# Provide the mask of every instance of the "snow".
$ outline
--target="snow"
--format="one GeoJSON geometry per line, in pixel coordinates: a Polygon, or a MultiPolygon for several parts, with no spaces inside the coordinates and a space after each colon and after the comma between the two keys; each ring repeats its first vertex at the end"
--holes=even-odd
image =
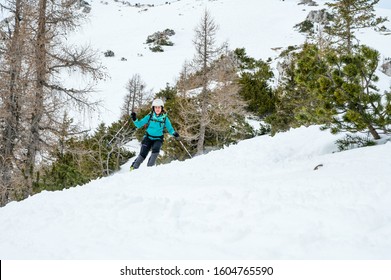
{"type": "Polygon", "coordinates": [[[156,1],[125,1],[130,3],[155,4],[155,7],[143,6],[139,8],[126,5],[120,2],[91,0],[90,3],[92,7],[90,19],[76,34],[67,40],[71,43],[79,44],[83,42],[100,51],[102,60],[110,75],[109,79],[100,82],[98,86],[98,92],[92,97],[96,100],[102,100],[102,106],[98,114],[93,114],[82,125],[93,129],[101,122],[112,123],[120,117],[120,109],[124,97],[127,93],[125,86],[127,82],[133,75],[138,74],[146,84],[147,91],[157,92],[161,89],[165,88],[167,83],[174,85],[185,62],[191,60],[196,52],[193,44],[194,32],[206,8],[210,12],[219,28],[217,35],[217,46],[227,42],[231,49],[244,47],[249,55],[258,59],[275,58],[280,53],[273,48],[286,47],[304,42],[304,36],[292,29],[294,25],[304,20],[311,9],[320,9],[320,7],[305,7],[292,0],[248,0],[244,1],[230,0],[213,1],[209,0],[156,1]],[[148,36],[158,31],[162,31],[167,28],[172,29],[177,33],[170,38],[175,45],[171,47],[164,47],[164,53],[153,53],[145,43],[148,36]],[[115,57],[104,57],[103,53],[108,50],[115,52],[115,57]],[[127,61],[120,61],[123,57],[127,61]],[[163,4],[167,2],[172,4],[163,4]]]}
{"type": "Polygon", "coordinates": [[[391,9],[391,2],[387,0],[380,0],[378,4],[378,7],[382,8],[391,9]]]}
{"type": "MultiPolygon", "coordinates": [[[[195,28],[198,24],[205,10],[209,10],[219,28],[217,35],[217,44],[228,43],[230,49],[245,48],[248,55],[258,59],[266,60],[270,58],[275,59],[283,49],[292,46],[299,45],[304,42],[305,36],[294,30],[293,26],[303,21],[311,10],[318,10],[324,7],[325,0],[317,0],[318,6],[312,7],[297,4],[299,0],[248,0],[244,1],[230,0],[186,0],[174,1],[152,0],[138,1],[134,0],[112,1],[89,0],[92,10],[88,21],[72,36],[67,39],[69,43],[90,45],[101,53],[100,57],[110,77],[99,82],[97,90],[91,99],[102,101],[100,110],[89,115],[84,112],[77,114],[76,120],[83,118],[82,125],[87,128],[96,128],[100,122],[111,123],[117,121],[120,116],[120,108],[123,102],[123,98],[127,93],[125,86],[128,80],[137,73],[146,84],[147,91],[155,93],[166,87],[167,83],[174,85],[185,62],[191,60],[196,52],[193,43],[195,28]],[[164,53],[153,53],[145,42],[148,36],[158,31],[162,31],[167,28],[172,29],[177,33],[171,38],[175,46],[170,47],[164,47],[164,53]],[[108,50],[115,52],[115,57],[104,57],[103,53],[108,50]],[[135,3],[140,3],[141,7],[135,7],[135,3]],[[127,61],[120,61],[123,57],[127,61]]],[[[358,34],[362,42],[379,50],[382,58],[391,57],[390,36],[382,36],[372,31],[364,30],[358,34]]],[[[378,15],[391,17],[391,13],[386,4],[377,9],[378,15]]],[[[389,79],[382,79],[381,90],[388,89],[391,85],[389,79]]],[[[277,61],[273,61],[272,65],[275,69],[277,61]]],[[[391,30],[390,23],[386,24],[391,30]]]]}
{"type": "MultiPolygon", "coordinates": [[[[391,259],[391,184],[391,143],[337,153],[335,141],[345,135],[333,135],[314,126],[297,128],[274,136],[260,136],[189,160],[148,168],[145,163],[136,171],[128,172],[130,161],[115,175],[93,181],[86,185],[61,191],[40,193],[20,202],[12,202],[0,209],[0,259],[89,259],[93,260],[104,259],[247,259],[391,259]]],[[[156,92],[168,83],[173,83],[186,59],[190,60],[194,54],[192,43],[195,27],[206,7],[220,26],[219,42],[228,41],[231,48],[245,47],[249,55],[259,59],[275,58],[278,54],[272,48],[300,44],[305,38],[293,30],[293,26],[304,19],[310,10],[322,8],[299,6],[295,0],[248,0],[244,1],[226,0],[211,1],[203,0],[159,1],[126,1],[132,4],[156,4],[146,9],[127,6],[117,2],[92,0],[91,20],[68,41],[76,43],[84,42],[100,50],[111,78],[99,83],[95,99],[102,99],[104,106],[99,116],[92,115],[84,124],[94,129],[100,120],[109,123],[118,120],[127,80],[138,72],[151,90],[156,92]],[[152,53],[144,43],[148,35],[167,28],[175,29],[176,34],[172,38],[175,46],[166,48],[164,53],[152,53]],[[114,58],[105,58],[102,53],[110,48],[116,53],[114,58]],[[119,61],[124,56],[128,61],[119,61]]],[[[378,49],[384,57],[391,57],[390,38],[365,31],[359,35],[378,49]]],[[[381,88],[386,89],[391,83],[390,77],[381,77],[381,88]]],[[[378,8],[379,14],[391,16],[391,9],[378,8]]],[[[138,152],[138,142],[129,145],[138,152]]]]}
{"type": "Polygon", "coordinates": [[[138,170],[129,173],[127,163],[118,174],[94,181],[81,187],[55,192],[43,192],[20,202],[12,202],[0,210],[0,259],[288,259],[389,259],[391,255],[391,214],[390,210],[391,190],[389,186],[391,162],[391,143],[377,146],[335,153],[336,148],[334,142],[338,137],[316,127],[303,127],[273,136],[262,136],[241,142],[233,146],[185,161],[149,168],[144,165],[138,170]],[[314,170],[319,163],[324,166],[314,170]]]}

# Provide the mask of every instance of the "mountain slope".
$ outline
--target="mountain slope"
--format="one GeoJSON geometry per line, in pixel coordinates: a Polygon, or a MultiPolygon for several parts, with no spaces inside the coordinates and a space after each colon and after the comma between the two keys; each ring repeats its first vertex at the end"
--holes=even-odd
{"type": "MultiPolygon", "coordinates": [[[[245,48],[249,56],[265,60],[272,58],[272,68],[276,68],[276,59],[282,51],[288,47],[302,44],[306,40],[305,35],[298,32],[294,29],[295,25],[305,20],[310,11],[324,9],[324,4],[328,0],[317,0],[318,6],[298,5],[299,0],[247,0],[243,1],[231,0],[183,0],[177,1],[145,0],[141,1],[133,0],[118,1],[110,0],[106,1],[90,0],[91,8],[88,21],[75,33],[69,36],[68,41],[77,45],[87,44],[100,52],[102,63],[106,68],[110,78],[100,81],[97,87],[97,91],[91,98],[102,101],[100,111],[92,113],[83,125],[88,128],[96,128],[100,122],[111,123],[119,119],[124,96],[127,94],[126,83],[137,73],[146,84],[146,91],[153,94],[164,88],[167,83],[174,85],[185,62],[191,60],[195,53],[193,41],[195,35],[194,30],[198,24],[205,9],[209,10],[219,28],[215,38],[217,46],[227,41],[230,49],[245,48]],[[168,28],[174,30],[176,34],[170,38],[175,45],[171,47],[164,47],[164,53],[153,53],[145,42],[148,36],[158,31],[162,31],[168,28]],[[110,49],[115,53],[115,57],[106,57],[102,54],[110,49]],[[136,2],[145,5],[140,7],[135,7],[136,2]]],[[[370,30],[358,30],[357,35],[361,42],[377,49],[381,54],[381,59],[391,56],[391,36],[385,36],[370,30]]],[[[390,88],[390,78],[379,72],[380,78],[379,86],[382,91],[390,88]]],[[[377,15],[391,18],[391,9],[377,8],[377,15]]],[[[74,119],[80,119],[85,118],[87,114],[83,113],[74,119]]],[[[72,83],[78,78],[72,77],[72,83]]],[[[275,70],[276,80],[279,75],[275,70]]],[[[391,30],[391,24],[386,24],[391,30]]]]}
{"type": "Polygon", "coordinates": [[[128,173],[127,166],[118,174],[92,182],[84,186],[62,191],[41,193],[21,202],[13,202],[0,210],[0,259],[389,259],[391,255],[391,214],[389,210],[391,199],[390,178],[391,157],[391,143],[339,153],[332,153],[336,137],[315,127],[297,129],[272,137],[264,136],[244,141],[236,145],[182,162],[150,168],[144,166],[138,170],[128,173]],[[324,164],[317,170],[313,170],[317,164],[324,164]]]}
{"type": "MultiPolygon", "coordinates": [[[[93,128],[97,126],[99,122],[111,123],[118,120],[123,99],[127,92],[125,86],[129,79],[135,74],[139,74],[141,78],[146,84],[146,90],[155,93],[164,88],[167,82],[173,85],[178,78],[183,64],[193,58],[195,51],[193,40],[195,35],[194,30],[200,21],[205,9],[209,10],[219,28],[216,37],[216,46],[220,45],[224,42],[228,42],[230,49],[245,48],[249,55],[258,59],[275,58],[284,47],[303,43],[306,37],[293,29],[294,25],[304,20],[310,10],[322,8],[298,5],[296,0],[281,1],[277,0],[248,0],[244,1],[230,0],[213,1],[209,0],[196,0],[164,1],[171,4],[162,4],[162,1],[141,1],[142,4],[157,4],[153,7],[143,6],[139,8],[123,4],[119,1],[110,1],[90,0],[92,8],[89,21],[76,33],[67,40],[76,44],[88,44],[100,51],[102,62],[106,67],[110,78],[100,82],[97,88],[98,92],[93,96],[94,100],[103,100],[100,115],[92,114],[90,120],[84,124],[93,128]],[[170,37],[175,46],[169,47],[164,47],[164,53],[153,53],[145,42],[148,36],[158,31],[162,31],[168,28],[175,30],[175,35],[170,37]],[[104,57],[103,53],[109,49],[115,53],[115,57],[104,57]]],[[[132,4],[140,2],[127,0],[132,4]]]]}
{"type": "MultiPolygon", "coordinates": [[[[43,192],[20,202],[13,202],[0,209],[0,259],[391,259],[391,235],[390,144],[336,153],[335,140],[343,136],[320,131],[318,127],[298,128],[272,137],[262,136],[189,160],[151,168],[144,165],[138,170],[128,173],[130,162],[118,173],[77,188],[54,192],[43,192]],[[313,168],[320,164],[324,165],[317,170],[313,168]]],[[[89,124],[93,129],[101,120],[108,124],[118,119],[127,80],[138,72],[153,92],[174,81],[186,59],[191,59],[194,53],[192,42],[194,28],[198,23],[205,8],[209,9],[220,27],[218,42],[228,40],[231,48],[245,47],[249,55],[259,59],[275,58],[279,52],[273,49],[302,43],[305,38],[293,30],[293,26],[304,19],[310,10],[322,8],[297,5],[297,0],[218,0],[183,0],[164,5],[162,0],[128,1],[145,3],[156,2],[156,7],[146,9],[125,6],[120,2],[91,0],[91,20],[67,40],[76,43],[89,43],[102,52],[102,61],[112,78],[99,83],[96,98],[103,100],[104,109],[99,117],[92,116],[89,124]],[[148,35],[171,27],[177,33],[173,38],[174,46],[159,54],[151,52],[144,43],[148,35]],[[103,52],[110,49],[116,53],[114,58],[103,58],[103,52]]],[[[384,57],[391,57],[390,36],[384,37],[369,31],[360,31],[359,36],[366,43],[378,49],[384,57]]],[[[382,90],[390,87],[390,77],[380,74],[382,90]]],[[[379,9],[379,15],[391,17],[391,10],[379,9]]]]}

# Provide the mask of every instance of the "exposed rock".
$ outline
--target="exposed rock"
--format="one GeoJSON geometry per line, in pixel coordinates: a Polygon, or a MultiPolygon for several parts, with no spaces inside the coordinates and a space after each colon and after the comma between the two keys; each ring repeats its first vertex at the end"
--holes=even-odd
{"type": "Polygon", "coordinates": [[[165,29],[164,31],[160,32],[161,31],[156,32],[153,34],[148,36],[146,42],[147,44],[152,45],[150,48],[153,52],[163,52],[163,50],[162,46],[172,46],[175,44],[169,40],[169,37],[175,35],[175,34],[174,30],[170,29],[165,29]]]}
{"type": "Polygon", "coordinates": [[[382,64],[380,68],[381,72],[382,72],[388,76],[390,76],[391,78],[391,58],[388,58],[385,63],[382,64]]]}
{"type": "Polygon", "coordinates": [[[105,51],[107,52],[104,52],[104,56],[107,57],[114,57],[115,55],[113,51],[109,50],[105,51]]]}
{"type": "Polygon", "coordinates": [[[310,11],[306,19],[307,20],[313,23],[327,24],[330,22],[331,18],[331,14],[330,14],[325,10],[327,9],[321,9],[323,10],[310,11]]]}
{"type": "Polygon", "coordinates": [[[332,20],[332,14],[328,13],[326,9],[321,9],[323,10],[318,10],[310,11],[305,20],[302,22],[294,26],[296,28],[300,31],[299,32],[305,33],[309,33],[310,34],[314,32],[315,26],[321,24],[319,25],[327,26],[329,25],[331,20],[332,20]]]}
{"type": "Polygon", "coordinates": [[[80,0],[79,3],[79,7],[84,9],[82,11],[82,12],[87,13],[89,13],[91,11],[91,7],[89,3],[86,1],[80,0]]]}
{"type": "Polygon", "coordinates": [[[318,6],[318,5],[315,1],[311,0],[301,0],[298,5],[303,5],[314,6],[318,6]]]}

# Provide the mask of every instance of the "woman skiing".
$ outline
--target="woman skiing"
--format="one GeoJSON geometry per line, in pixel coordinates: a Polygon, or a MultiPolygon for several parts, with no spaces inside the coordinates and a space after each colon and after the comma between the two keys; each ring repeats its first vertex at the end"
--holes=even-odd
{"type": "Polygon", "coordinates": [[[129,170],[137,169],[146,158],[150,150],[153,150],[146,166],[154,166],[162,145],[164,136],[164,128],[167,128],[167,131],[177,139],[179,138],[179,134],[175,131],[167,115],[164,110],[164,102],[160,99],[155,99],[152,103],[152,112],[141,119],[142,120],[137,120],[136,113],[134,112],[131,113],[131,117],[135,126],[138,128],[145,126],[147,127],[146,132],[141,143],[142,144],[140,152],[138,156],[132,164],[129,170]]]}

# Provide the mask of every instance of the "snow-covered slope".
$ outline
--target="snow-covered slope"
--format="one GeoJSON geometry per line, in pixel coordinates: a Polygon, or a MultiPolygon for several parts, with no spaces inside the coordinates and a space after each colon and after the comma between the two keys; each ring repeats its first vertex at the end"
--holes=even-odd
{"type": "MultiPolygon", "coordinates": [[[[151,168],[143,166],[138,171],[128,172],[129,163],[117,174],[90,183],[84,186],[56,192],[44,192],[20,202],[13,202],[0,209],[0,259],[391,259],[391,191],[389,184],[391,177],[391,143],[336,154],[334,141],[339,137],[320,131],[318,127],[296,129],[272,137],[264,136],[245,141],[231,147],[189,160],[151,168]],[[324,164],[317,170],[313,170],[318,164],[324,164]]],[[[99,83],[96,99],[103,99],[103,108],[100,116],[94,115],[84,125],[94,128],[101,120],[108,124],[118,119],[127,81],[137,72],[153,93],[175,81],[183,63],[193,57],[194,51],[192,43],[195,27],[206,7],[220,26],[218,42],[228,41],[231,48],[244,47],[250,56],[264,59],[277,57],[278,51],[272,49],[303,43],[304,36],[295,32],[292,27],[303,20],[311,9],[322,8],[297,5],[297,0],[186,0],[166,2],[159,0],[126,0],[130,3],[155,4],[155,7],[134,8],[114,1],[89,0],[92,7],[90,21],[76,34],[68,38],[69,42],[89,44],[102,52],[102,61],[112,78],[99,83]],[[152,53],[144,43],[148,35],[167,28],[175,29],[176,34],[172,39],[174,46],[165,48],[165,53],[152,53]],[[103,52],[110,49],[116,53],[114,58],[104,58],[103,52]]],[[[391,57],[391,36],[381,36],[369,31],[362,31],[359,35],[363,41],[379,50],[383,57],[391,57]]],[[[389,88],[391,78],[381,74],[381,88],[389,88]]],[[[378,9],[379,15],[391,17],[391,9],[378,9]]]]}
{"type": "Polygon", "coordinates": [[[297,5],[297,0],[247,0],[243,1],[233,0],[197,0],[163,1],[159,0],[139,1],[126,0],[131,4],[141,3],[146,6],[137,7],[125,5],[120,1],[110,1],[89,0],[92,8],[89,22],[68,40],[77,44],[88,44],[101,52],[101,58],[111,78],[99,83],[94,99],[103,101],[99,117],[93,113],[89,122],[85,122],[84,126],[96,127],[99,122],[103,121],[107,123],[117,121],[120,116],[120,108],[123,102],[123,98],[127,93],[125,86],[128,80],[135,74],[139,74],[141,78],[146,84],[149,91],[153,94],[164,88],[167,83],[174,85],[184,63],[192,59],[195,53],[193,42],[195,28],[199,23],[206,8],[210,12],[219,28],[216,37],[218,46],[226,41],[231,49],[244,47],[249,55],[258,59],[274,58],[278,55],[282,48],[302,43],[306,38],[294,30],[292,26],[304,20],[310,10],[322,8],[297,5]],[[163,53],[153,53],[145,43],[148,36],[158,31],[162,31],[167,28],[174,30],[176,34],[170,38],[175,46],[165,47],[163,53]],[[115,57],[104,57],[103,53],[108,50],[115,52],[115,57]],[[153,8],[146,4],[155,4],[153,8]],[[127,61],[120,61],[123,57],[127,61]]]}
{"type": "Polygon", "coordinates": [[[118,174],[92,182],[84,186],[58,192],[44,192],[20,202],[13,202],[0,209],[0,259],[391,259],[391,190],[389,184],[391,180],[391,143],[334,154],[336,136],[320,131],[318,127],[297,129],[272,137],[264,136],[241,142],[231,147],[189,160],[151,168],[144,167],[132,172],[127,171],[128,165],[118,174]],[[319,164],[324,164],[317,171],[313,168],[319,164]]]}
{"type": "MultiPolygon", "coordinates": [[[[193,58],[195,51],[193,43],[195,27],[198,25],[205,10],[209,11],[219,28],[216,35],[217,45],[228,42],[230,49],[245,48],[248,54],[257,59],[275,59],[285,47],[303,44],[305,36],[295,31],[293,27],[304,20],[310,11],[323,9],[326,0],[317,0],[318,6],[313,7],[304,5],[298,5],[299,0],[246,0],[242,1],[234,0],[183,0],[178,1],[145,0],[141,1],[133,0],[113,1],[88,0],[92,7],[88,22],[74,34],[68,38],[68,43],[87,44],[100,52],[103,65],[107,68],[110,78],[100,82],[97,87],[97,92],[92,99],[102,101],[100,111],[89,115],[89,119],[84,121],[83,125],[88,128],[95,128],[102,121],[108,124],[118,120],[123,98],[127,93],[125,86],[128,80],[137,73],[146,84],[146,90],[153,94],[164,88],[167,83],[174,85],[185,62],[193,58]],[[167,28],[174,30],[176,34],[170,38],[175,46],[164,48],[164,53],[154,53],[149,50],[149,46],[145,43],[148,36],[158,31],[162,31],[167,28]],[[104,57],[103,53],[109,49],[115,53],[115,57],[104,57]],[[141,7],[135,7],[135,3],[140,3],[141,7]]],[[[363,43],[373,47],[380,51],[382,58],[391,56],[391,36],[383,36],[368,30],[360,30],[357,35],[363,43]]],[[[391,9],[384,9],[380,4],[377,11],[378,15],[391,17],[391,9]]],[[[382,78],[380,88],[385,89],[390,87],[390,78],[380,74],[382,78]]],[[[386,0],[382,0],[383,6],[387,6],[386,0]]]]}

